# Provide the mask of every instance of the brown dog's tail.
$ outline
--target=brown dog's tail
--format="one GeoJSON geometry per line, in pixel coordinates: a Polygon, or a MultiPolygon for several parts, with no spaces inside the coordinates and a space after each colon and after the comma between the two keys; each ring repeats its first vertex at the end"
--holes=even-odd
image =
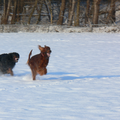
{"type": "Polygon", "coordinates": [[[29,66],[30,57],[32,53],[32,49],[29,54],[27,63],[29,66]]]}

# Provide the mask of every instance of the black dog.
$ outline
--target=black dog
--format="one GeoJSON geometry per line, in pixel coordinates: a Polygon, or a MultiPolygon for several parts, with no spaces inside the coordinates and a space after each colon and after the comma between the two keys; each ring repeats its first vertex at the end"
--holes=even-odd
{"type": "Polygon", "coordinates": [[[18,62],[20,55],[18,53],[14,52],[12,53],[6,54],[8,53],[2,54],[0,56],[0,72],[3,74],[11,74],[13,77],[13,71],[12,70],[14,67],[16,63],[17,62],[18,62]]]}

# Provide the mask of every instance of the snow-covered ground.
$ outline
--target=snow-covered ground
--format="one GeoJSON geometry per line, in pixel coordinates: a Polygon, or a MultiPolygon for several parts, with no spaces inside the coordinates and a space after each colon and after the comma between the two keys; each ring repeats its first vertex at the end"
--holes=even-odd
{"type": "Polygon", "coordinates": [[[20,55],[20,59],[13,70],[15,75],[13,77],[9,75],[0,75],[0,120],[120,120],[120,34],[94,33],[57,33],[2,33],[0,36],[0,53],[18,52],[20,55]],[[47,45],[51,47],[52,51],[50,59],[48,66],[48,74],[44,76],[37,76],[37,80],[33,81],[30,69],[26,64],[30,50],[33,49],[33,55],[39,54],[38,45],[42,46],[47,45]]]}

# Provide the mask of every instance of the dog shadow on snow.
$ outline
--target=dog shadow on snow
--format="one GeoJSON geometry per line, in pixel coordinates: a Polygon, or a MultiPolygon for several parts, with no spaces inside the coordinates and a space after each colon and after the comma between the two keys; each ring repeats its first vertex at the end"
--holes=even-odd
{"type": "MultiPolygon", "coordinates": [[[[83,76],[79,76],[73,73],[61,72],[50,72],[52,73],[47,73],[47,75],[41,76],[38,74],[37,77],[40,81],[41,79],[44,80],[71,80],[84,79],[88,79],[86,78],[90,79],[97,78],[95,79],[107,78],[111,78],[116,77],[114,78],[120,77],[120,75],[103,75],[89,76],[91,75],[83,76]]],[[[28,76],[32,78],[31,72],[28,72],[28,71],[24,73],[20,73],[19,75],[19,73],[14,76],[16,76],[23,77],[28,76]]]]}
{"type": "Polygon", "coordinates": [[[46,74],[50,76],[49,78],[44,78],[44,80],[59,80],[57,79],[62,80],[70,80],[81,79],[85,79],[90,78],[88,79],[97,78],[95,79],[107,78],[120,77],[120,75],[103,75],[89,76],[90,75],[86,76],[79,76],[73,73],[59,72],[54,72],[46,74]]]}

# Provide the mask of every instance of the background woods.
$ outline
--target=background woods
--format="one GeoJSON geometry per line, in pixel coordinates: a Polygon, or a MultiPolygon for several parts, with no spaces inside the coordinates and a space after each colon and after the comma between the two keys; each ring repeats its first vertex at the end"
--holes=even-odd
{"type": "Polygon", "coordinates": [[[112,24],[116,22],[116,14],[119,10],[120,12],[120,0],[1,0],[0,3],[0,24],[55,24],[59,25],[78,26],[84,26],[82,27],[93,25],[95,26],[107,24],[112,24]]]}

